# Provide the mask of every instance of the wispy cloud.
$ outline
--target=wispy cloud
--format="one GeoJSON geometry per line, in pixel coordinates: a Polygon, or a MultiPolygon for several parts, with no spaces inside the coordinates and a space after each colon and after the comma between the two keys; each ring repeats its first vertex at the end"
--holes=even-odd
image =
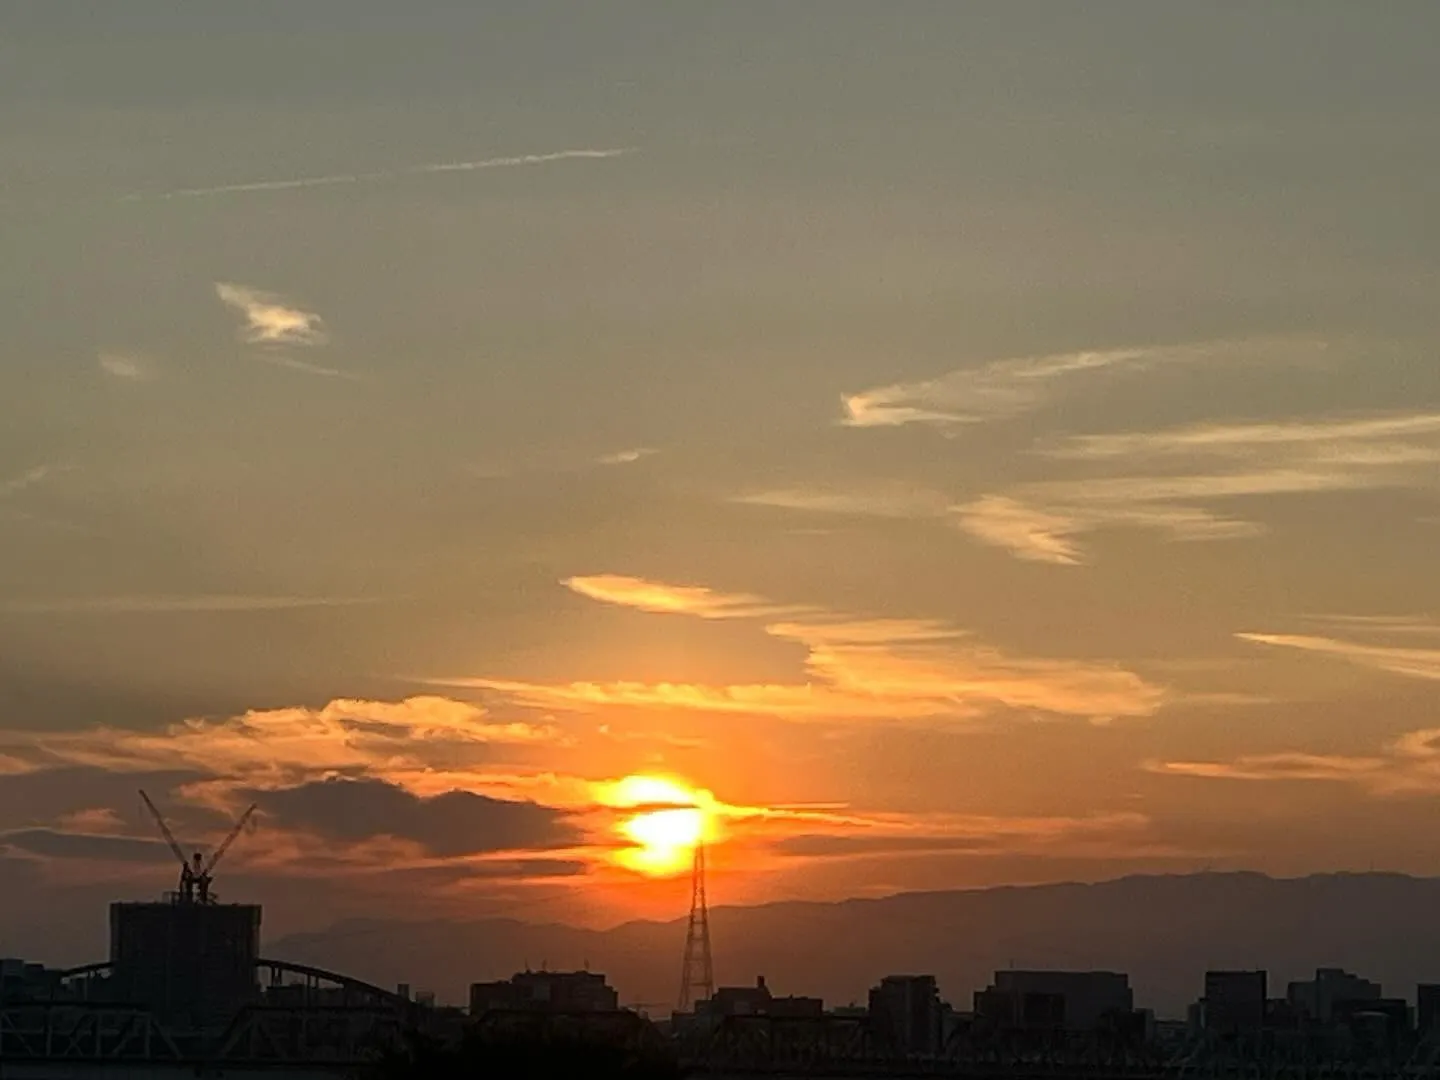
{"type": "Polygon", "coordinates": [[[1342,464],[1400,464],[1438,460],[1439,449],[1429,445],[1415,446],[1410,440],[1440,436],[1440,413],[1413,413],[1388,416],[1238,424],[1206,424],[1155,432],[1076,436],[1049,450],[1052,456],[1086,459],[1151,458],[1157,455],[1205,454],[1250,457],[1258,447],[1307,448],[1302,454],[1309,460],[1342,464]]]}
{"type": "Polygon", "coordinates": [[[51,465],[38,465],[5,480],[0,480],[0,498],[15,495],[44,481],[56,471],[56,467],[51,465]]]}
{"type": "Polygon", "coordinates": [[[125,197],[125,201],[186,199],[262,193],[389,181],[410,177],[532,166],[570,160],[594,160],[620,157],[638,152],[637,147],[598,149],[575,149],[538,154],[516,155],[466,161],[429,163],[401,169],[278,179],[268,179],[213,186],[185,188],[154,194],[133,194],[125,197]]]}
{"type": "Polygon", "coordinates": [[[950,510],[950,502],[945,496],[918,486],[897,484],[849,490],[798,487],[767,489],[739,495],[732,498],[733,503],[826,514],[900,518],[940,517],[950,510]]]}
{"type": "Polygon", "coordinates": [[[1404,734],[1384,745],[1378,753],[1367,755],[1322,754],[1297,752],[1245,755],[1229,760],[1195,761],[1153,761],[1145,764],[1146,769],[1157,774],[1215,780],[1262,782],[1320,782],[1356,784],[1379,796],[1440,791],[1440,729],[1421,729],[1404,734]]]}
{"type": "Polygon", "coordinates": [[[999,709],[1085,718],[1098,722],[1117,717],[1145,717],[1160,709],[1167,691],[1118,666],[1073,660],[1017,658],[972,640],[965,631],[933,620],[853,618],[806,606],[786,607],[749,594],[723,594],[695,586],[678,586],[613,575],[568,580],[569,587],[591,598],[651,612],[724,619],[768,619],[766,634],[804,646],[806,681],[794,683],[729,684],[657,683],[635,681],[536,683],[487,677],[456,677],[425,680],[431,684],[496,692],[533,708],[589,711],[610,706],[772,716],[808,721],[971,720],[999,709]]]}
{"type": "MultiPolygon", "coordinates": [[[[1423,789],[1440,789],[1440,730],[1421,730],[1405,734],[1385,746],[1380,753],[1368,755],[1320,754],[1296,751],[1241,756],[1230,760],[1149,762],[1147,768],[1154,772],[1203,778],[1254,781],[1316,781],[1353,782],[1384,794],[1423,789]]],[[[1440,680],[1440,647],[1401,646],[1308,634],[1242,633],[1236,637],[1255,644],[1297,650],[1399,676],[1433,681],[1440,680]]],[[[1347,628],[1351,632],[1382,639],[1429,637],[1440,639],[1440,622],[1424,616],[1376,616],[1352,615],[1310,616],[1306,621],[1347,628]]]]}
{"type": "Polygon", "coordinates": [[[1417,636],[1440,637],[1440,621],[1423,615],[1314,614],[1302,617],[1302,622],[1350,632],[1361,631],[1384,636],[1412,637],[1417,636]]]}
{"type": "Polygon", "coordinates": [[[1371,644],[1323,636],[1263,633],[1242,633],[1237,635],[1242,640],[1258,644],[1299,650],[1329,657],[1392,674],[1430,680],[1440,680],[1440,648],[1401,647],[1371,644]]]}
{"type": "Polygon", "coordinates": [[[63,597],[0,602],[0,612],[16,615],[135,614],[250,612],[278,611],[330,607],[346,607],[379,603],[381,599],[364,597],[273,596],[208,594],[167,596],[159,595],[63,597]]]}
{"type": "Polygon", "coordinates": [[[318,376],[356,381],[364,381],[365,377],[357,373],[319,364],[280,354],[265,353],[257,356],[260,361],[288,369],[318,376]]]}
{"type": "Polygon", "coordinates": [[[1035,408],[1048,397],[1053,381],[1079,373],[1135,365],[1157,359],[1163,353],[1143,349],[1103,350],[995,361],[976,368],[958,370],[932,379],[890,384],[842,397],[845,424],[856,427],[874,427],[924,423],[944,426],[976,423],[1015,416],[1035,408]]]}
{"type": "Polygon", "coordinates": [[[125,828],[125,822],[114,809],[109,807],[90,807],[63,814],[55,823],[65,831],[102,835],[123,832],[125,828]]]}
{"type": "Polygon", "coordinates": [[[992,493],[956,508],[957,524],[974,537],[1026,559],[1071,565],[1085,561],[1081,538],[1105,528],[1153,529],[1179,541],[1210,541],[1253,537],[1266,531],[1262,523],[1216,509],[1216,505],[1267,496],[1291,496],[1440,486],[1440,412],[1358,418],[1194,426],[1155,432],[1071,437],[1045,448],[1047,457],[1128,472],[1023,484],[1003,493],[992,493]]]}
{"type": "Polygon", "coordinates": [[[1166,761],[1145,763],[1148,771],[1168,775],[1200,778],[1257,781],[1309,781],[1352,782],[1384,786],[1388,783],[1386,775],[1392,763],[1383,757],[1357,757],[1296,752],[1282,752],[1270,754],[1246,755],[1226,761],[1166,761]]]}
{"type": "Polygon", "coordinates": [[[1133,856],[1153,825],[1146,815],[1131,812],[1075,816],[1010,816],[965,814],[869,815],[849,818],[837,826],[823,830],[813,829],[777,837],[773,847],[780,855],[822,859],[949,853],[983,856],[1025,853],[1041,855],[1062,853],[1067,858],[1122,855],[1133,856]]]}
{"type": "Polygon", "coordinates": [[[1073,538],[1082,528],[1073,515],[1063,515],[1030,505],[1008,496],[989,495],[955,509],[960,528],[985,543],[1007,549],[1021,559],[1063,565],[1076,565],[1082,561],[1081,550],[1073,538]]]}
{"type": "Polygon", "coordinates": [[[561,583],[574,592],[593,600],[653,613],[690,615],[708,619],[750,618],[794,614],[798,609],[774,604],[753,595],[723,593],[700,586],[667,584],[624,575],[602,574],[567,578],[561,583]]]}
{"type": "Polygon", "coordinates": [[[313,346],[325,343],[329,336],[320,315],[289,304],[274,294],[242,285],[222,282],[215,285],[216,294],[221,301],[245,316],[246,324],[241,330],[241,337],[250,344],[280,346],[313,346]]]}
{"type": "Polygon", "coordinates": [[[113,378],[128,381],[145,381],[155,377],[155,367],[152,361],[142,355],[131,352],[103,351],[97,355],[97,363],[102,373],[113,378]]]}
{"type": "Polygon", "coordinates": [[[950,372],[934,378],[890,384],[842,396],[842,423],[855,427],[891,427],[919,423],[945,428],[1008,419],[1041,408],[1078,377],[1137,372],[1165,366],[1203,362],[1310,359],[1326,349],[1322,342],[1285,338],[1275,338],[1094,350],[999,360],[950,372]]]}
{"type": "Polygon", "coordinates": [[[635,463],[656,453],[656,449],[644,447],[635,447],[601,455],[596,460],[596,465],[611,466],[635,463]]]}

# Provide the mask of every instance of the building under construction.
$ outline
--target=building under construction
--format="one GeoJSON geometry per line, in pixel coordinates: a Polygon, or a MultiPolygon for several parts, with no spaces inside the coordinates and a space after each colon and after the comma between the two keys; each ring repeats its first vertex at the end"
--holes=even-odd
{"type": "Polygon", "coordinates": [[[118,999],[148,1008],[159,1021],[175,1029],[200,1031],[223,1024],[257,998],[256,962],[259,958],[260,907],[251,905],[217,903],[212,887],[214,868],[252,817],[256,807],[249,808],[208,859],[198,852],[188,859],[157,807],[142,790],[142,800],[181,866],[178,887],[161,902],[111,904],[110,913],[111,988],[118,999]]]}
{"type": "Polygon", "coordinates": [[[185,1030],[202,1030],[226,1023],[242,1008],[256,1001],[261,909],[256,905],[187,902],[178,899],[151,903],[115,903],[110,906],[110,937],[111,987],[118,999],[147,1007],[163,1024],[185,1030]]]}
{"type": "Polygon", "coordinates": [[[158,809],[142,791],[144,802],[179,864],[179,885],[158,902],[120,902],[110,906],[110,950],[108,960],[52,972],[35,965],[9,965],[0,977],[0,1075],[137,1080],[204,1075],[326,1077],[350,1073],[382,1048],[401,1045],[411,1032],[434,1029],[442,1014],[400,994],[333,971],[263,957],[260,952],[261,907],[252,904],[220,904],[212,886],[215,866],[250,820],[253,806],[208,857],[198,853],[187,858],[158,809]]]}

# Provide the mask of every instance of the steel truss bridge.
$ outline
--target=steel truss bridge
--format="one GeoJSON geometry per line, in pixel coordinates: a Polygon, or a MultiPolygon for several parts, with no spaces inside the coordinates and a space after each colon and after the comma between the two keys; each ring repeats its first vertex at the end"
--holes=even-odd
{"type": "Polygon", "coordinates": [[[394,993],[338,973],[284,961],[261,959],[255,963],[262,994],[256,1003],[243,1007],[224,1027],[202,1032],[169,1030],[146,1008],[103,1000],[110,963],[92,964],[62,972],[63,991],[50,1000],[0,1002],[0,1078],[55,1075],[160,1076],[173,1069],[178,1076],[235,1075],[293,1070],[318,1073],[351,1070],[432,1023],[434,1013],[394,993]]]}
{"type": "Polygon", "coordinates": [[[967,1080],[1440,1080],[1440,1043],[1421,1039],[1393,1056],[1339,1055],[1291,1046],[1238,1046],[1199,1039],[1172,1045],[1145,1044],[1116,1037],[1012,1037],[956,1032],[937,1055],[905,1057],[876,1037],[867,1018],[828,1015],[807,1017],[729,1016],[710,1031],[679,1035],[681,1056],[693,1076],[729,1080],[756,1078],[899,1078],[946,1077],[967,1080]]]}

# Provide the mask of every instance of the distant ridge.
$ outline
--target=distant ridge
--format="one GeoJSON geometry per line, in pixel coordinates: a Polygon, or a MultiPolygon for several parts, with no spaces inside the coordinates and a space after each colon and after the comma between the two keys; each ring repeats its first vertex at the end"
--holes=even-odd
{"type": "MultiPolygon", "coordinates": [[[[1391,995],[1413,997],[1415,983],[1440,979],[1440,879],[1381,872],[1337,872],[1288,879],[1243,871],[1131,876],[1109,881],[917,892],[831,902],[797,901],[711,909],[718,982],[747,983],[762,972],[779,992],[820,994],[834,1004],[863,1000],[868,987],[883,974],[903,970],[935,973],[948,1000],[963,1009],[994,970],[1009,966],[1113,969],[1129,972],[1140,1003],[1172,1017],[1198,996],[1206,968],[1267,968],[1274,986],[1311,974],[1316,966],[1344,966],[1381,981],[1391,995]]],[[[278,957],[320,964],[384,984],[407,982],[435,989],[443,999],[461,1001],[470,981],[506,976],[543,956],[555,967],[579,966],[583,958],[612,978],[624,1001],[665,1002],[672,996],[685,934],[683,920],[630,922],[604,931],[490,918],[471,922],[348,921],[322,932],[288,936],[266,948],[278,957]]]]}

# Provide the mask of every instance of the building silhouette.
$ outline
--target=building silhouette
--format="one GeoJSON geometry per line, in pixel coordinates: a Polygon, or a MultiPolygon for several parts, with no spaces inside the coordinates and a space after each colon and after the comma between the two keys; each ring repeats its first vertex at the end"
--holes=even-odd
{"type": "Polygon", "coordinates": [[[471,984],[469,995],[469,1009],[472,1017],[478,1017],[489,1011],[512,1011],[574,1013],[611,1013],[619,1011],[618,992],[608,984],[604,975],[587,971],[569,972],[527,971],[514,974],[509,980],[471,984]]]}
{"type": "Polygon", "coordinates": [[[61,972],[39,963],[31,962],[18,958],[0,958],[0,999],[15,1001],[51,998],[59,989],[61,972]]]}
{"type": "Polygon", "coordinates": [[[1098,1029],[1108,1020],[1134,1012],[1134,996],[1126,974],[1102,971],[1081,972],[1004,970],[996,972],[991,985],[975,994],[974,1009],[977,1019],[992,1028],[1091,1031],[1098,1029]]]}
{"type": "Polygon", "coordinates": [[[112,965],[112,987],[117,999],[146,1006],[166,1025],[188,1029],[204,1029],[225,1023],[242,1008],[258,999],[256,963],[259,956],[260,906],[190,902],[178,900],[149,903],[115,903],[110,906],[110,958],[112,965]]]}
{"type": "Polygon", "coordinates": [[[1381,985],[1337,968],[1318,968],[1313,980],[1290,982],[1286,998],[1304,1019],[1329,1025],[1335,1018],[1337,1006],[1345,1006],[1347,1012],[1356,1011],[1351,1006],[1355,1003],[1378,1001],[1382,996],[1381,985]]]}
{"type": "Polygon", "coordinates": [[[809,1016],[818,1017],[824,1015],[824,1004],[821,998],[791,996],[777,997],[770,991],[765,976],[757,976],[754,986],[717,988],[710,998],[694,1004],[696,1017],[764,1016],[792,1018],[809,1016]]]}
{"type": "Polygon", "coordinates": [[[1267,1014],[1267,973],[1263,971],[1211,971],[1205,972],[1204,995],[1199,1004],[1200,1024],[1206,1031],[1221,1035],[1239,1035],[1259,1032],[1264,1028],[1267,1014]]]}
{"type": "Polygon", "coordinates": [[[1416,1025],[1419,1032],[1423,1035],[1440,1036],[1440,984],[1418,984],[1416,994],[1416,1025]]]}
{"type": "Polygon", "coordinates": [[[939,998],[937,982],[932,975],[890,975],[869,991],[869,1010],[872,1032],[880,1044],[902,1055],[932,1055],[938,1053],[943,1044],[946,1008],[939,998]]]}

